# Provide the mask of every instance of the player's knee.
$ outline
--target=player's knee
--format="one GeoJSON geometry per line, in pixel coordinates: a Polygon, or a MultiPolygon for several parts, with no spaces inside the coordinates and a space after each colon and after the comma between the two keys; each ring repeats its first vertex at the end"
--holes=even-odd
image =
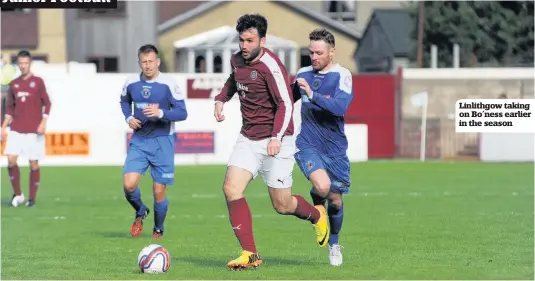
{"type": "Polygon", "coordinates": [[[329,193],[331,186],[331,181],[329,177],[325,171],[323,170],[316,170],[309,177],[311,182],[314,187],[315,191],[315,193],[322,197],[327,197],[329,193]]]}
{"type": "Polygon", "coordinates": [[[326,197],[328,194],[330,190],[331,184],[331,182],[328,178],[326,179],[313,182],[314,190],[315,188],[315,193],[323,197],[326,197]]]}
{"type": "Polygon", "coordinates": [[[133,173],[128,173],[130,174],[125,174],[123,180],[124,189],[129,192],[133,192],[136,189],[139,182],[138,178],[134,175],[131,174],[133,173]]]}
{"type": "Polygon", "coordinates": [[[154,198],[157,204],[165,200],[166,194],[166,185],[157,183],[154,183],[153,190],[154,198]]]}
{"type": "Polygon", "coordinates": [[[223,191],[226,198],[227,202],[236,200],[240,199],[244,197],[244,192],[248,184],[252,178],[252,173],[244,169],[233,166],[228,166],[223,185],[223,191]]]}
{"type": "Polygon", "coordinates": [[[245,190],[245,187],[241,184],[232,179],[232,177],[227,176],[224,181],[223,186],[223,191],[227,201],[232,201],[237,200],[243,197],[244,197],[243,191],[245,190]]]}
{"type": "Polygon", "coordinates": [[[38,161],[34,160],[30,161],[29,160],[30,165],[30,169],[33,170],[38,170],[39,168],[39,166],[38,161]]]}
{"type": "Polygon", "coordinates": [[[223,191],[227,201],[232,201],[237,200],[243,197],[243,192],[241,192],[241,189],[237,188],[237,187],[233,182],[225,180],[224,184],[223,185],[223,191]]]}
{"type": "Polygon", "coordinates": [[[8,165],[9,167],[13,167],[17,165],[17,156],[10,155],[6,158],[8,158],[8,165]]]}

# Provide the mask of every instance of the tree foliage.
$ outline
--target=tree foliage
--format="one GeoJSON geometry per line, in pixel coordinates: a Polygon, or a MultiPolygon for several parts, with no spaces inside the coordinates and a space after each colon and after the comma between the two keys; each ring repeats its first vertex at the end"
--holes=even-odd
{"type": "MultiPolygon", "coordinates": [[[[533,66],[534,22],[534,1],[426,1],[424,5],[425,9],[424,31],[423,42],[424,67],[430,67],[430,51],[432,45],[436,45],[438,50],[438,67],[451,67],[453,63],[453,45],[456,43],[460,45],[460,64],[465,67],[487,65],[493,66],[506,65],[516,65],[533,66]]],[[[411,33],[411,43],[410,59],[415,61],[417,57],[419,2],[413,2],[407,7],[414,27],[411,33]]]]}

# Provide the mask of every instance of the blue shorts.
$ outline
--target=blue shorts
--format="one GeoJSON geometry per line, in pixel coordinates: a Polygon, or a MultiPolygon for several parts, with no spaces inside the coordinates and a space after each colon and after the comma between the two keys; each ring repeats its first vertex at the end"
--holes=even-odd
{"type": "Polygon", "coordinates": [[[129,143],[130,145],[127,152],[127,156],[123,168],[123,175],[132,172],[142,174],[144,175],[148,167],[151,166],[151,174],[154,181],[161,184],[170,185],[174,183],[174,174],[175,170],[174,163],[174,151],[175,135],[161,136],[153,138],[146,138],[133,135],[129,143]]]}
{"type": "Polygon", "coordinates": [[[307,149],[297,152],[294,156],[299,167],[307,179],[309,179],[311,173],[319,169],[322,169],[326,171],[331,181],[331,186],[330,190],[331,192],[347,194],[349,191],[351,183],[350,176],[350,162],[347,155],[343,155],[334,157],[327,156],[317,152],[317,151],[307,149]]]}

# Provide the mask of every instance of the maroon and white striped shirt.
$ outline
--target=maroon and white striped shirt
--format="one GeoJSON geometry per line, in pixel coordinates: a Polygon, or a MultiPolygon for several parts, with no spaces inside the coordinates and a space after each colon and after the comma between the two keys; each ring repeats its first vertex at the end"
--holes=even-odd
{"type": "Polygon", "coordinates": [[[243,122],[241,134],[251,140],[260,140],[268,138],[276,138],[281,140],[283,136],[289,135],[293,135],[294,130],[293,117],[293,98],[289,84],[287,70],[277,56],[271,51],[264,48],[260,59],[250,64],[246,64],[239,51],[231,57],[231,65],[233,70],[220,93],[215,97],[215,101],[222,102],[226,102],[230,100],[236,92],[238,93],[241,104],[241,110],[243,122]]]}

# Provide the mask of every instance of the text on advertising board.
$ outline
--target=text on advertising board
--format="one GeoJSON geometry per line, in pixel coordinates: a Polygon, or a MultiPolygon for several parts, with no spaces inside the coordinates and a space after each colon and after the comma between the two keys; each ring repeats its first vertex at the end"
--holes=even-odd
{"type": "MultiPolygon", "coordinates": [[[[89,155],[90,148],[89,137],[89,133],[45,133],[45,147],[46,155],[53,156],[63,156],[72,155],[85,156],[89,155]]],[[[4,155],[4,150],[9,137],[9,134],[3,142],[2,141],[0,148],[1,155],[4,155]]]]}
{"type": "Polygon", "coordinates": [[[71,155],[89,155],[90,147],[90,140],[89,133],[45,133],[45,139],[46,155],[56,156],[71,155]]]}
{"type": "Polygon", "coordinates": [[[212,99],[219,94],[226,81],[226,77],[217,76],[215,77],[202,77],[191,79],[187,79],[187,97],[191,99],[212,99]]]}
{"type": "MultiPolygon", "coordinates": [[[[215,136],[214,132],[177,132],[175,135],[175,143],[174,148],[175,154],[201,154],[205,153],[208,154],[215,153],[215,136]]],[[[126,138],[128,148],[130,144],[130,140],[133,134],[128,132],[126,138]]]]}

